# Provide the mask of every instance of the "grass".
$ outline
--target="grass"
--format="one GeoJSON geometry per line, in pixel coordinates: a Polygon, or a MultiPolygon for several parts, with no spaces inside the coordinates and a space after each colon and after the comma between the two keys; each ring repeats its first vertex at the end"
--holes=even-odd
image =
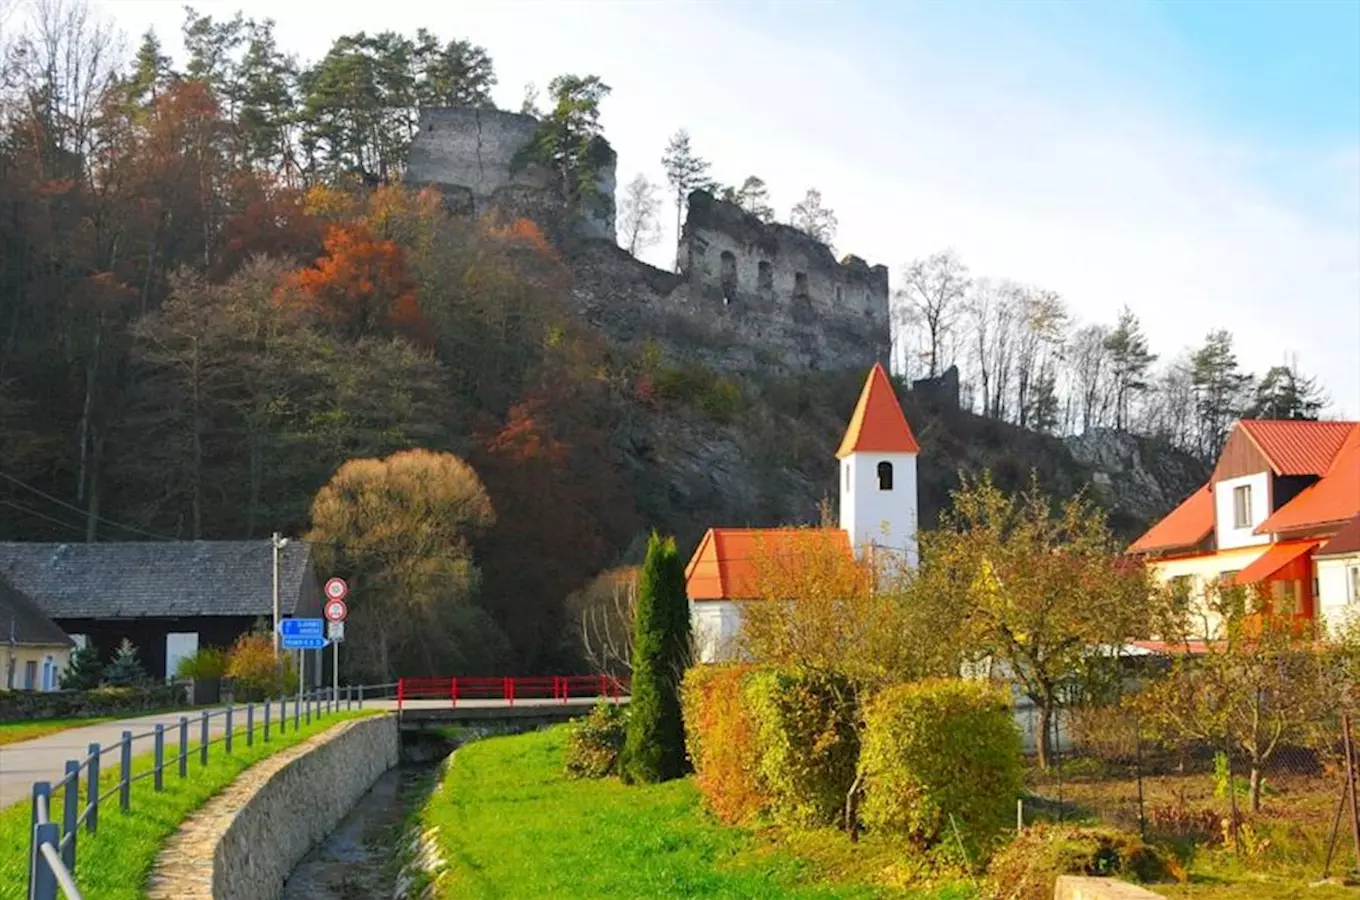
{"type": "MultiPolygon", "coordinates": [[[[703,812],[697,791],[688,779],[650,786],[625,786],[616,780],[572,781],[562,776],[565,728],[557,727],[528,734],[473,742],[458,750],[443,781],[420,814],[423,827],[437,826],[448,870],[439,881],[441,898],[770,898],[852,898],[905,897],[962,900],[975,895],[966,885],[921,894],[866,884],[845,866],[846,881],[828,881],[827,861],[790,851],[788,844],[751,831],[721,826],[703,812]]],[[[838,842],[851,853],[851,845],[839,835],[827,835],[815,844],[838,842]]]]}
{"type": "MultiPolygon", "coordinates": [[[[262,742],[259,721],[254,746],[246,748],[243,728],[236,728],[232,755],[226,756],[220,736],[213,739],[208,767],[200,767],[197,736],[190,739],[189,777],[181,781],[171,747],[167,746],[163,793],[156,794],[151,777],[132,783],[130,811],[121,813],[116,794],[101,805],[97,833],[93,836],[79,832],[76,877],[86,900],[133,900],[140,897],[161,846],[176,831],[184,819],[253,764],[281,750],[297,744],[345,720],[376,713],[371,711],[339,712],[313,721],[297,730],[273,731],[269,744],[262,742]]],[[[0,814],[0,900],[20,900],[27,895],[31,808],[23,801],[0,814]]],[[[133,758],[133,774],[154,769],[154,753],[145,753],[133,758]]],[[[116,782],[116,762],[106,762],[101,787],[106,791],[116,782]]],[[[60,792],[53,792],[54,820],[63,807],[60,792]]]]}
{"type": "Polygon", "coordinates": [[[26,741],[74,728],[95,725],[123,718],[123,716],[100,716],[96,717],[52,719],[14,722],[0,724],[0,746],[26,741]]]}

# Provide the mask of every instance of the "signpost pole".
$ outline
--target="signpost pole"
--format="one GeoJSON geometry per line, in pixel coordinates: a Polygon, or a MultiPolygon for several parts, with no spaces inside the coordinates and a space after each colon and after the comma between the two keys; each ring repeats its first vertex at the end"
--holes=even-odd
{"type": "MultiPolygon", "coordinates": [[[[307,650],[301,648],[298,652],[298,677],[297,704],[300,708],[304,694],[304,685],[305,669],[304,662],[307,650]]],[[[295,725],[297,724],[295,716],[295,725]]]]}
{"type": "Polygon", "coordinates": [[[339,679],[338,675],[339,669],[339,641],[333,644],[333,675],[331,700],[338,708],[338,687],[339,679]]]}

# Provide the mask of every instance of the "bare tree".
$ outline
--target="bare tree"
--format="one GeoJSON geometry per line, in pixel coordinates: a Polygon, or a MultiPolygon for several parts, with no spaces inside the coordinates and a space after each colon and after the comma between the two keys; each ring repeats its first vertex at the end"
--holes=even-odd
{"type": "Polygon", "coordinates": [[[971,283],[968,267],[950,250],[945,250],[923,259],[917,259],[906,267],[903,274],[903,288],[896,293],[899,300],[908,306],[914,318],[924,325],[927,331],[928,347],[928,377],[936,377],[944,369],[943,351],[946,340],[951,334],[961,306],[971,283]]]}
{"type": "Polygon", "coordinates": [[[1001,419],[1006,418],[1006,405],[1014,351],[1014,343],[1022,289],[1012,283],[980,278],[973,286],[961,307],[970,339],[971,357],[976,367],[981,389],[981,414],[1001,419]]]}
{"type": "Polygon", "coordinates": [[[578,623],[581,648],[586,660],[597,670],[617,675],[629,674],[632,670],[633,631],[637,600],[638,569],[630,567],[606,571],[568,598],[568,608],[573,611],[578,623]]]}
{"type": "Polygon", "coordinates": [[[794,206],[790,215],[790,225],[831,248],[833,244],[838,224],[836,216],[830,208],[823,205],[821,192],[814,188],[809,188],[803,200],[794,206]]]}
{"type": "Polygon", "coordinates": [[[657,193],[657,186],[650,182],[644,174],[639,173],[626,186],[623,197],[619,205],[619,235],[622,246],[633,256],[654,245],[660,238],[659,213],[660,203],[657,193]]]}
{"type": "Polygon", "coordinates": [[[1056,360],[1065,342],[1069,315],[1062,300],[1055,292],[1040,289],[1024,288],[1021,293],[1015,366],[1017,423],[1023,427],[1030,426],[1037,417],[1043,422],[1031,426],[1043,430],[1051,428],[1056,411],[1056,360]]]}
{"type": "Polygon", "coordinates": [[[1195,408],[1195,392],[1192,377],[1192,362],[1187,354],[1168,362],[1153,378],[1144,404],[1139,408],[1134,424],[1135,429],[1141,433],[1161,439],[1178,448],[1191,452],[1195,451],[1195,417],[1188,412],[1195,408]]]}
{"type": "Polygon", "coordinates": [[[1073,398],[1079,415],[1082,430],[1105,425],[1111,405],[1111,374],[1110,353],[1107,343],[1110,333],[1109,329],[1100,325],[1091,325],[1079,329],[1073,336],[1068,357],[1073,398]]]}

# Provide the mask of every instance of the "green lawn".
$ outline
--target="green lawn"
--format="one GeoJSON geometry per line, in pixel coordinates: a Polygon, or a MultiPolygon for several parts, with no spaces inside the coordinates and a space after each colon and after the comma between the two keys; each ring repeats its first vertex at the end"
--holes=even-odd
{"type": "Polygon", "coordinates": [[[0,746],[25,741],[74,728],[98,724],[122,718],[122,716],[103,716],[99,717],[53,719],[0,723],[0,746]]]}
{"type": "MultiPolygon", "coordinates": [[[[290,727],[284,735],[275,730],[268,745],[262,741],[258,723],[254,747],[246,748],[243,729],[237,729],[231,757],[226,756],[221,742],[211,745],[208,769],[201,769],[196,751],[189,758],[189,778],[180,780],[174,756],[166,764],[163,793],[156,794],[151,777],[133,783],[131,791],[131,809],[126,815],[119,811],[117,794],[101,805],[97,834],[91,837],[82,830],[78,838],[77,880],[86,900],[133,900],[142,896],[143,887],[163,842],[178,829],[181,822],[253,763],[316,734],[346,719],[377,713],[353,711],[317,719],[295,731],[290,727]]],[[[29,802],[21,802],[0,814],[0,900],[20,900],[27,896],[31,809],[29,802]]],[[[133,773],[152,770],[155,754],[145,753],[133,759],[133,773]]],[[[111,767],[107,761],[100,788],[107,791],[117,777],[116,758],[111,767]]],[[[54,818],[60,815],[62,801],[59,793],[53,793],[54,818]]],[[[190,748],[199,747],[196,736],[190,739],[190,748]]]]}
{"type": "MultiPolygon", "coordinates": [[[[825,884],[825,869],[758,834],[717,824],[701,810],[698,793],[688,779],[655,786],[624,786],[616,780],[570,781],[561,776],[565,730],[560,727],[524,735],[473,742],[457,751],[441,789],[435,792],[420,815],[423,824],[440,828],[440,841],[450,869],[440,881],[442,898],[849,898],[910,897],[958,900],[974,896],[966,886],[927,894],[892,892],[862,884],[825,884]]],[[[826,835],[826,841],[844,841],[840,835],[826,835]]]]}

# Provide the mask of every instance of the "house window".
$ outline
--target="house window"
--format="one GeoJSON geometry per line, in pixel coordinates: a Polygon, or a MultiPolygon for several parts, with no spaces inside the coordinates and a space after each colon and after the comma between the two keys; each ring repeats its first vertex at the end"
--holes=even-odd
{"type": "Polygon", "coordinates": [[[769,291],[773,289],[773,274],[771,262],[763,261],[758,262],[758,289],[764,291],[769,291]]]}
{"type": "Polygon", "coordinates": [[[735,298],[737,289],[737,275],[736,260],[734,254],[729,251],[723,251],[720,256],[721,264],[721,282],[724,299],[729,302],[735,298]]]}
{"type": "Polygon", "coordinates": [[[1234,527],[1238,529],[1248,527],[1252,524],[1251,513],[1251,485],[1243,485],[1233,488],[1234,520],[1234,527]]]}
{"type": "Polygon", "coordinates": [[[834,291],[835,296],[835,300],[838,305],[843,302],[843,293],[841,285],[836,285],[834,291]]]}
{"type": "Polygon", "coordinates": [[[877,469],[878,486],[880,491],[889,491],[893,489],[893,468],[891,463],[885,461],[877,464],[876,471],[877,469]]]}
{"type": "Polygon", "coordinates": [[[1360,603],[1360,565],[1352,565],[1347,568],[1348,598],[1350,603],[1360,603]]]}
{"type": "Polygon", "coordinates": [[[33,690],[35,686],[37,678],[37,661],[33,660],[25,661],[24,678],[24,690],[33,690]]]}

